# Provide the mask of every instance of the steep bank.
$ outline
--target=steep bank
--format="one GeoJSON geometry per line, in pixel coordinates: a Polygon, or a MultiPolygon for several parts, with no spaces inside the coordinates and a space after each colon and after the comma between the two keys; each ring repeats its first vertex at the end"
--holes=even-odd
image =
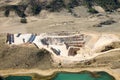
{"type": "Polygon", "coordinates": [[[51,57],[50,53],[44,50],[40,50],[38,49],[33,45],[27,45],[30,47],[25,46],[28,44],[21,46],[23,45],[19,46],[8,46],[7,44],[3,44],[5,43],[5,37],[4,37],[0,35],[0,39],[1,37],[0,42],[0,67],[1,65],[0,69],[8,69],[13,68],[11,69],[25,68],[29,69],[30,68],[34,68],[47,69],[51,68],[52,63],[51,62],[51,57]]]}
{"type": "MultiPolygon", "coordinates": [[[[62,66],[58,64],[54,65],[51,57],[51,53],[50,53],[45,50],[41,49],[42,50],[37,49],[34,45],[26,44],[17,46],[13,45],[15,46],[10,46],[6,44],[5,45],[6,36],[5,34],[1,34],[0,37],[0,62],[1,60],[0,67],[1,65],[0,69],[19,69],[23,68],[24,69],[48,69],[62,67],[78,67],[85,68],[85,67],[87,68],[92,67],[96,68],[99,67],[103,67],[110,66],[112,68],[116,68],[114,69],[120,68],[120,58],[119,60],[120,55],[120,53],[119,55],[120,50],[116,50],[108,52],[105,53],[105,54],[98,56],[95,58],[88,61],[83,61],[75,65],[68,65],[62,66]]],[[[120,44],[114,44],[115,47],[118,48],[120,47],[120,44]]]]}

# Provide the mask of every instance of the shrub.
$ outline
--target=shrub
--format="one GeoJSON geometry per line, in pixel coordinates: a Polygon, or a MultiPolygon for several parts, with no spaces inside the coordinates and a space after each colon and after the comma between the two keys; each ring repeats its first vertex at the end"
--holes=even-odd
{"type": "Polygon", "coordinates": [[[8,5],[6,6],[5,7],[5,11],[4,15],[7,17],[8,17],[10,13],[10,9],[11,10],[15,11],[18,16],[21,17],[26,17],[26,15],[24,13],[26,6],[13,5],[8,5]]]}
{"type": "Polygon", "coordinates": [[[94,2],[102,7],[107,11],[110,11],[115,9],[119,7],[120,7],[120,2],[119,4],[118,0],[94,0],[94,2]]]}
{"type": "Polygon", "coordinates": [[[93,7],[92,6],[92,0],[84,0],[83,3],[83,5],[89,8],[93,7]]]}
{"type": "Polygon", "coordinates": [[[39,14],[41,10],[41,6],[39,5],[34,5],[33,7],[32,5],[32,9],[31,7],[33,15],[35,15],[39,14]]]}
{"type": "Polygon", "coordinates": [[[78,0],[70,0],[70,1],[66,6],[66,10],[67,8],[68,12],[72,13],[72,8],[73,8],[80,5],[80,1],[78,0]]]}
{"type": "Polygon", "coordinates": [[[93,27],[102,27],[102,25],[100,24],[97,24],[93,25],[93,27]]]}
{"type": "Polygon", "coordinates": [[[70,8],[73,8],[80,5],[80,1],[78,0],[70,0],[70,4],[69,2],[67,6],[70,8]]]}
{"type": "Polygon", "coordinates": [[[8,17],[10,13],[10,11],[11,10],[7,9],[4,14],[7,18],[8,17]]]}
{"type": "Polygon", "coordinates": [[[115,48],[112,46],[105,46],[105,49],[100,51],[103,52],[110,50],[115,48]]]}
{"type": "Polygon", "coordinates": [[[50,11],[58,11],[58,12],[63,8],[65,7],[64,0],[54,0],[46,7],[50,9],[50,11]]]}
{"type": "Polygon", "coordinates": [[[89,8],[88,12],[93,13],[91,14],[95,14],[99,12],[92,8],[89,8]]]}
{"type": "Polygon", "coordinates": [[[27,23],[27,19],[25,18],[21,18],[21,23],[27,23]]]}
{"type": "Polygon", "coordinates": [[[67,5],[66,8],[70,14],[71,12],[72,14],[72,7],[71,9],[69,5],[67,5]]]}
{"type": "Polygon", "coordinates": [[[106,21],[99,23],[102,25],[110,25],[114,23],[116,23],[116,21],[112,20],[106,20],[106,21]]]}
{"type": "Polygon", "coordinates": [[[35,15],[39,14],[42,8],[40,4],[39,0],[30,0],[30,3],[32,14],[35,15]]]}
{"type": "Polygon", "coordinates": [[[98,5],[102,7],[102,9],[103,7],[105,11],[111,11],[116,9],[120,7],[120,2],[117,0],[84,0],[83,3],[84,1],[84,5],[88,7],[89,8],[90,8],[94,5],[98,5]]]}
{"type": "Polygon", "coordinates": [[[26,16],[24,12],[25,11],[27,6],[25,5],[20,5],[16,6],[13,6],[14,9],[18,15],[18,16],[23,18],[26,17],[26,16]]]}

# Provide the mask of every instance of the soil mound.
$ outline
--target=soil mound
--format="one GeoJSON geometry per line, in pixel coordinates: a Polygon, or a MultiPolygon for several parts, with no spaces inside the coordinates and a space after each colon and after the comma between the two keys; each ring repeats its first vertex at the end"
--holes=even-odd
{"type": "Polygon", "coordinates": [[[5,42],[5,37],[4,37],[0,35],[0,39],[1,37],[0,42],[0,69],[4,69],[15,68],[28,68],[26,69],[30,68],[34,68],[38,67],[36,68],[46,69],[51,67],[51,57],[50,53],[43,49],[40,49],[42,50],[35,48],[37,47],[31,46],[33,47],[19,46],[9,46],[4,44],[5,42]]]}

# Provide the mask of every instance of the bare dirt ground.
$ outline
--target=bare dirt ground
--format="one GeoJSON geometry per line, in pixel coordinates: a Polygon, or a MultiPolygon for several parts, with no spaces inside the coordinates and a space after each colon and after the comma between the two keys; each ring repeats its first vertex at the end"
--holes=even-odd
{"type": "Polygon", "coordinates": [[[84,17],[76,18],[72,16],[68,13],[67,14],[57,13],[53,13],[45,12],[44,18],[43,15],[33,16],[35,17],[31,16],[33,17],[27,17],[28,24],[24,24],[20,23],[20,18],[18,17],[11,17],[7,18],[3,17],[0,17],[0,33],[8,33],[6,32],[17,33],[19,32],[24,33],[39,33],[48,32],[65,31],[83,31],[94,32],[92,31],[96,32],[100,32],[103,33],[103,32],[107,33],[105,32],[112,33],[116,33],[120,31],[120,26],[119,28],[120,23],[119,19],[120,17],[118,13],[115,13],[118,15],[114,16],[112,15],[114,14],[110,14],[110,15],[106,17],[105,15],[103,16],[98,17],[94,16],[84,17]],[[101,22],[102,21],[104,21],[109,19],[113,18],[118,22],[111,25],[103,25],[103,27],[94,27],[92,26],[101,22]]]}
{"type": "MultiPolygon", "coordinates": [[[[37,49],[34,45],[27,44],[16,46],[10,46],[5,43],[6,38],[6,34],[1,34],[0,37],[0,67],[1,65],[0,69],[2,70],[3,69],[22,69],[20,68],[27,69],[32,69],[36,68],[41,69],[48,69],[53,67],[52,62],[53,62],[51,57],[50,53],[45,51],[46,50],[41,50],[37,49]]],[[[119,55],[120,51],[120,50],[116,50],[108,52],[107,52],[104,54],[99,56],[94,59],[91,59],[88,65],[88,62],[78,64],[73,67],[82,67],[80,68],[89,67],[96,67],[94,68],[100,67],[109,66],[111,68],[115,69],[120,68],[120,58],[119,60],[120,54],[119,55]]],[[[119,43],[115,43],[112,45],[116,48],[120,48],[120,44],[119,43]]],[[[56,66],[54,67],[59,67],[59,64],[56,66]]]]}
{"type": "Polygon", "coordinates": [[[51,68],[51,54],[50,56],[49,52],[42,50],[37,49],[34,45],[29,45],[25,44],[27,45],[14,46],[10,46],[6,44],[5,45],[5,40],[6,38],[4,34],[1,34],[0,37],[0,67],[1,65],[0,70],[5,69],[16,69],[20,68],[18,69],[25,68],[27,69],[32,68],[37,68],[37,67],[41,69],[47,69],[51,68]]]}
{"type": "MultiPolygon", "coordinates": [[[[20,33],[18,32],[25,33],[40,33],[47,32],[72,31],[78,31],[97,34],[104,33],[113,33],[120,36],[120,16],[117,12],[116,15],[112,14],[96,17],[96,15],[93,15],[88,17],[84,17],[76,18],[72,16],[68,13],[69,14],[53,13],[46,13],[44,16],[44,17],[40,15],[32,17],[27,17],[28,24],[24,24],[20,23],[20,18],[18,17],[10,17],[8,18],[4,17],[0,17],[0,33],[3,35],[0,35],[0,69],[21,69],[21,68],[28,69],[35,69],[33,68],[41,69],[45,69],[52,68],[49,54],[45,55],[42,55],[42,59],[40,56],[38,57],[39,50],[34,47],[30,47],[30,48],[23,46],[17,46],[11,47],[5,44],[5,35],[2,33],[20,33]],[[94,27],[92,26],[106,20],[110,19],[112,18],[114,19],[118,22],[111,25],[103,25],[103,27],[94,27]]],[[[120,51],[115,51],[96,57],[95,59],[90,61],[92,63],[89,65],[85,63],[78,64],[78,65],[74,67],[83,67],[81,68],[88,67],[92,67],[96,68],[102,66],[102,67],[107,66],[114,69],[120,69],[120,51]]]]}

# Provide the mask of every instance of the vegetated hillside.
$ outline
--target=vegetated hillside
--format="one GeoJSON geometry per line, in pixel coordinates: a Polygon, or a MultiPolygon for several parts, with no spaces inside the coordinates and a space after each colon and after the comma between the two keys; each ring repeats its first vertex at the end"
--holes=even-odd
{"type": "Polygon", "coordinates": [[[88,12],[93,13],[98,13],[97,10],[94,9],[93,6],[100,6],[106,11],[112,11],[120,7],[120,4],[118,0],[3,0],[5,1],[1,0],[0,1],[1,6],[2,4],[1,9],[2,10],[6,11],[5,12],[4,14],[7,18],[8,17],[11,10],[15,11],[20,17],[24,17],[28,14],[35,15],[39,14],[42,11],[40,10],[46,9],[46,10],[54,12],[54,11],[58,11],[58,12],[62,10],[63,8],[68,10],[68,12],[72,13],[72,9],[77,6],[81,6],[83,5],[88,8],[88,12]]]}
{"type": "Polygon", "coordinates": [[[111,11],[116,9],[120,7],[120,4],[118,0],[84,0],[86,6],[87,4],[88,8],[90,8],[94,5],[97,5],[102,7],[102,9],[103,7],[105,11],[111,11]]]}

